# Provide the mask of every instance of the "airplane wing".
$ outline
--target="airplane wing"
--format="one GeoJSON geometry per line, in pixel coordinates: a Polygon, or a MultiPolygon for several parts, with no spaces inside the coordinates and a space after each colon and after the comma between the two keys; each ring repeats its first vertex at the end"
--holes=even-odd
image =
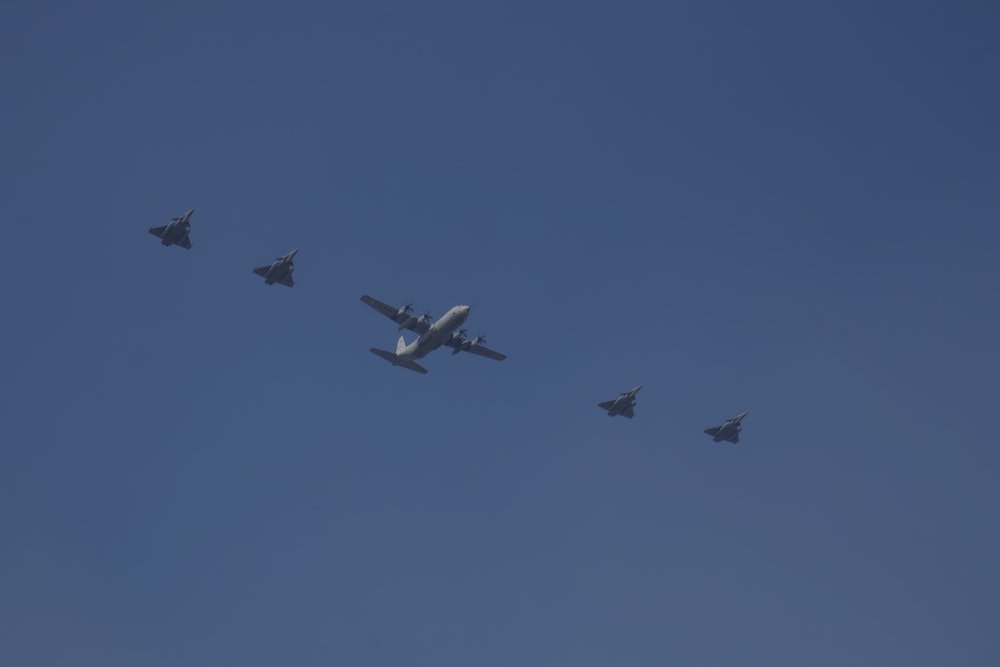
{"type": "Polygon", "coordinates": [[[605,401],[598,404],[598,407],[605,410],[610,410],[614,404],[613,400],[609,401],[605,401]]]}
{"type": "Polygon", "coordinates": [[[497,352],[488,348],[481,344],[472,345],[467,347],[462,347],[462,342],[453,337],[444,344],[458,350],[467,352],[499,361],[506,359],[506,355],[497,352]]]}
{"type": "Polygon", "coordinates": [[[373,298],[368,295],[363,295],[360,300],[398,324],[406,324],[405,328],[420,335],[426,332],[430,327],[430,323],[423,321],[404,313],[400,314],[399,309],[373,298]]]}
{"type": "Polygon", "coordinates": [[[730,436],[724,439],[725,441],[734,444],[738,444],[739,442],[739,432],[737,432],[730,436]]]}
{"type": "Polygon", "coordinates": [[[257,267],[253,269],[253,273],[266,278],[270,266],[260,266],[262,267],[257,267]]]}
{"type": "Polygon", "coordinates": [[[175,244],[186,249],[191,249],[192,245],[189,237],[185,236],[179,241],[175,244]]]}
{"type": "Polygon", "coordinates": [[[717,433],[721,430],[721,427],[712,427],[714,428],[705,429],[704,432],[705,433],[713,437],[715,437],[717,433]]]}
{"type": "Polygon", "coordinates": [[[633,406],[629,406],[626,410],[621,413],[623,416],[630,419],[634,417],[634,408],[633,406]]]}
{"type": "Polygon", "coordinates": [[[294,281],[291,272],[288,272],[279,282],[280,284],[285,285],[290,287],[294,286],[294,281]]]}
{"type": "Polygon", "coordinates": [[[162,237],[164,233],[167,228],[167,225],[162,226],[149,228],[149,233],[150,233],[159,238],[163,238],[162,237]]]}

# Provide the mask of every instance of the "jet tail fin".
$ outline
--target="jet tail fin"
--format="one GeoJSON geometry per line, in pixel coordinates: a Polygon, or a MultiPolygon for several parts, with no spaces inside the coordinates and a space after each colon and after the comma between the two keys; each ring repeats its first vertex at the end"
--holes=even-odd
{"type": "Polygon", "coordinates": [[[380,357],[390,362],[395,366],[401,366],[408,369],[422,374],[426,374],[428,370],[412,361],[402,359],[397,355],[387,351],[375,348],[371,348],[370,351],[380,357]]]}

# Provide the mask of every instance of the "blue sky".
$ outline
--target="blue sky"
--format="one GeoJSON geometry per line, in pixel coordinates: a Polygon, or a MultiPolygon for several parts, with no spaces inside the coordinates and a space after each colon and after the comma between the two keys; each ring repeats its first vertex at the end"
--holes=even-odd
{"type": "Polygon", "coordinates": [[[992,665],[997,663],[998,449],[997,179],[1000,148],[996,4],[727,2],[573,3],[32,3],[15,0],[0,5],[5,261],[0,327],[0,664],[23,665],[595,665],[992,665]],[[389,366],[366,349],[394,346],[394,326],[357,300],[362,293],[441,314],[457,303],[474,303],[468,326],[510,357],[502,363],[439,351],[426,359],[426,377],[389,366]],[[192,251],[162,247],[146,231],[193,206],[192,251]],[[298,246],[296,288],[267,287],[249,271],[298,246]],[[714,445],[701,429],[749,409],[741,446],[714,445]],[[607,419],[595,404],[641,383],[636,420],[607,419]]]}

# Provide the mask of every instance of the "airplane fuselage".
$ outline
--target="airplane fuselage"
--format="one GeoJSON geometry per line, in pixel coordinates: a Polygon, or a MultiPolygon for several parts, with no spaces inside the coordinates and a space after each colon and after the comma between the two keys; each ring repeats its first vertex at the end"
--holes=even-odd
{"type": "Polygon", "coordinates": [[[186,219],[172,221],[168,224],[161,238],[161,243],[166,246],[179,243],[189,234],[190,226],[186,219]]]}
{"type": "Polygon", "coordinates": [[[281,282],[289,274],[293,271],[293,263],[294,257],[297,253],[299,249],[295,249],[287,255],[278,259],[271,264],[264,276],[266,284],[270,285],[276,282],[281,282]]]}
{"type": "Polygon", "coordinates": [[[607,408],[609,416],[617,416],[623,414],[636,405],[636,396],[641,387],[640,385],[628,391],[623,393],[613,401],[611,405],[607,408]]]}
{"type": "Polygon", "coordinates": [[[740,432],[742,418],[748,413],[744,413],[734,418],[726,421],[720,429],[713,439],[716,442],[727,440],[740,432]]]}
{"type": "Polygon", "coordinates": [[[150,227],[148,231],[160,239],[163,246],[178,245],[189,250],[192,246],[189,236],[191,227],[189,221],[194,209],[191,209],[179,217],[171,219],[166,225],[150,227]]]}
{"type": "Polygon", "coordinates": [[[469,312],[469,306],[460,305],[452,308],[443,316],[435,322],[415,341],[407,345],[396,354],[401,358],[408,360],[420,359],[445,344],[467,319],[469,312]]]}
{"type": "Polygon", "coordinates": [[[265,276],[265,284],[272,284],[281,280],[284,276],[287,270],[288,266],[282,259],[273,263],[268,270],[265,276]]]}

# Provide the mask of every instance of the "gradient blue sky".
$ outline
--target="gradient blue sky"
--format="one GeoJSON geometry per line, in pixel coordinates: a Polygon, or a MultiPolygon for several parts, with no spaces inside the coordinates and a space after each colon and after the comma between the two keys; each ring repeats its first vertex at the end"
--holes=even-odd
{"type": "Polygon", "coordinates": [[[15,666],[337,665],[386,666],[940,665],[987,666],[1000,661],[998,378],[1000,10],[995,2],[647,2],[312,2],[6,2],[0,3],[4,280],[0,282],[0,664],[15,666]],[[366,351],[395,344],[394,326],[358,301],[362,293],[441,314],[455,303],[475,303],[468,326],[510,357],[504,363],[440,352],[426,358],[426,377],[391,367],[366,351]],[[192,251],[162,247],[145,230],[194,206],[192,251]],[[249,270],[299,246],[295,288],[267,287],[249,270]],[[636,420],[607,419],[595,404],[641,382],[636,420]],[[741,446],[713,445],[701,429],[749,409],[741,446]]]}

